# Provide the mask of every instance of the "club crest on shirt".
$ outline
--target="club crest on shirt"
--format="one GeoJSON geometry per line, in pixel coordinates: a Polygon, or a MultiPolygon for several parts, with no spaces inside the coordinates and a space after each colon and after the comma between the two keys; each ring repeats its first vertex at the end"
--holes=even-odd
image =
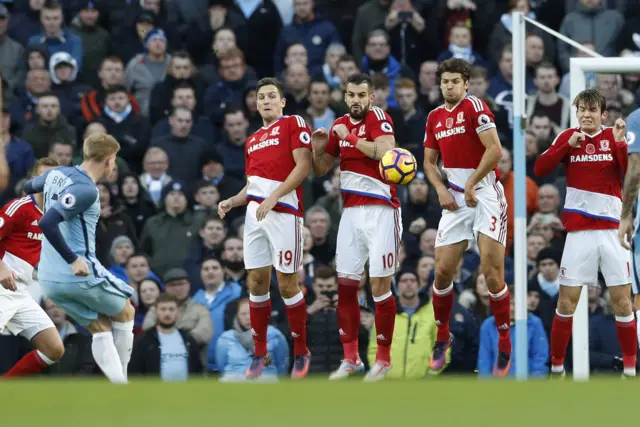
{"type": "Polygon", "coordinates": [[[560,272],[560,277],[564,279],[568,278],[567,277],[566,273],[566,269],[565,267],[561,267],[560,272]]]}
{"type": "Polygon", "coordinates": [[[440,242],[444,241],[445,237],[444,231],[442,230],[438,230],[437,237],[437,241],[440,242]]]}
{"type": "Polygon", "coordinates": [[[595,146],[592,144],[587,144],[585,148],[586,153],[589,154],[594,154],[595,152],[595,146]]]}
{"type": "Polygon", "coordinates": [[[456,124],[460,124],[464,122],[464,112],[459,112],[457,116],[456,124]]]}
{"type": "Polygon", "coordinates": [[[361,127],[360,125],[357,136],[362,137],[364,136],[366,132],[365,125],[362,125],[361,127]]]}
{"type": "Polygon", "coordinates": [[[272,136],[278,136],[279,134],[279,126],[277,126],[273,128],[270,134],[272,136]]]}
{"type": "Polygon", "coordinates": [[[445,124],[448,129],[450,129],[452,128],[454,123],[454,119],[452,118],[447,118],[446,122],[445,124]]]}
{"type": "Polygon", "coordinates": [[[607,140],[601,140],[600,143],[600,150],[603,151],[610,151],[610,142],[607,140]]]}

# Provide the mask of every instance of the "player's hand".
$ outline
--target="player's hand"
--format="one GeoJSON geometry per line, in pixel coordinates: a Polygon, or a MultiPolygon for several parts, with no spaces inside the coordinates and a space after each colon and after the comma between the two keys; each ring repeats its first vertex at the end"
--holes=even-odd
{"type": "Polygon", "coordinates": [[[336,136],[340,138],[342,140],[344,140],[349,133],[349,131],[345,124],[338,124],[332,128],[332,133],[336,136]]]}
{"type": "Polygon", "coordinates": [[[444,190],[444,191],[438,193],[439,201],[442,208],[451,211],[456,211],[459,207],[453,195],[448,191],[444,190]]]}
{"type": "Polygon", "coordinates": [[[220,218],[223,219],[229,211],[233,208],[232,203],[230,199],[225,199],[227,200],[224,200],[218,204],[218,213],[220,218]]]}
{"type": "Polygon", "coordinates": [[[614,138],[615,142],[623,142],[625,141],[626,133],[627,133],[625,121],[621,118],[618,118],[615,123],[613,129],[614,138]]]}
{"type": "Polygon", "coordinates": [[[585,135],[581,132],[574,132],[572,136],[570,138],[568,142],[571,147],[576,148],[580,147],[580,143],[586,139],[585,135]]]}
{"type": "Polygon", "coordinates": [[[321,127],[317,129],[312,133],[311,142],[313,151],[317,153],[324,153],[326,146],[328,142],[328,135],[326,129],[321,127]]]}
{"type": "Polygon", "coordinates": [[[272,210],[277,204],[277,199],[271,196],[270,196],[263,200],[256,212],[256,217],[257,221],[261,221],[267,216],[268,212],[272,210]]]}
{"type": "Polygon", "coordinates": [[[13,291],[17,291],[16,280],[19,278],[16,272],[10,269],[5,266],[0,267],[0,284],[2,284],[2,287],[8,290],[13,291]]]}
{"type": "Polygon", "coordinates": [[[631,250],[631,241],[633,234],[633,227],[631,215],[625,218],[621,218],[619,223],[618,234],[619,240],[622,246],[627,250],[631,250]]]}
{"type": "Polygon", "coordinates": [[[89,267],[84,259],[80,257],[78,257],[71,265],[73,274],[76,276],[88,276],[90,273],[89,267]]]}
{"type": "Polygon", "coordinates": [[[465,193],[464,191],[466,205],[470,207],[475,207],[477,204],[477,199],[476,194],[475,187],[470,185],[466,185],[468,186],[465,186],[465,193]]]}

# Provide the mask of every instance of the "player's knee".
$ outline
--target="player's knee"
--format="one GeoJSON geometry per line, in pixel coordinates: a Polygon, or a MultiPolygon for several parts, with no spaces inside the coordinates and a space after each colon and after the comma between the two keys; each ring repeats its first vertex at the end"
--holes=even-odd
{"type": "Polygon", "coordinates": [[[277,272],[278,279],[278,283],[280,292],[283,298],[290,298],[294,296],[300,292],[300,288],[298,282],[298,273],[285,273],[277,272]]]}
{"type": "Polygon", "coordinates": [[[374,297],[378,297],[384,295],[390,291],[391,287],[391,282],[392,276],[388,276],[390,277],[371,278],[370,282],[372,294],[374,297]]]}
{"type": "Polygon", "coordinates": [[[504,275],[499,268],[492,266],[482,268],[482,272],[485,278],[489,290],[493,290],[496,288],[501,288],[504,281],[504,275]]]}
{"type": "Polygon", "coordinates": [[[133,306],[130,302],[131,301],[127,301],[123,310],[118,317],[118,321],[124,322],[128,322],[134,320],[135,314],[135,310],[133,306]]]}
{"type": "Polygon", "coordinates": [[[560,314],[567,315],[571,315],[575,312],[577,305],[578,300],[574,301],[569,295],[560,295],[558,301],[557,309],[560,314]]]}
{"type": "Polygon", "coordinates": [[[256,295],[262,295],[266,294],[269,290],[270,284],[270,277],[271,273],[270,269],[261,269],[249,270],[247,274],[247,285],[249,290],[251,294],[256,295]]]}
{"type": "Polygon", "coordinates": [[[454,271],[446,265],[441,264],[439,265],[437,264],[435,268],[434,276],[436,287],[440,289],[448,287],[451,283],[453,279],[454,271]]]}
{"type": "Polygon", "coordinates": [[[615,314],[619,316],[626,316],[632,313],[632,307],[630,295],[624,293],[618,292],[610,292],[612,306],[615,314]]]}

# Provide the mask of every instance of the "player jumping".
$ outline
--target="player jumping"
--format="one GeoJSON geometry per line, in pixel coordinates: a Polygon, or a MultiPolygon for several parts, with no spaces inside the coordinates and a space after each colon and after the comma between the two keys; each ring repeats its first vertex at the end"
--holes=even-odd
{"type": "Polygon", "coordinates": [[[99,193],[95,183],[108,177],[115,167],[116,155],[121,145],[111,136],[97,132],[85,139],[83,149],[84,159],[82,165],[75,167],[59,167],[51,170],[27,183],[24,190],[28,195],[44,191],[45,213],[40,222],[44,238],[39,268],[39,280],[44,294],[82,326],[86,327],[93,335],[92,353],[96,362],[111,382],[118,383],[127,383],[127,368],[133,344],[133,326],[134,310],[129,300],[133,289],[107,271],[99,262],[95,253],[95,232],[100,213],[99,193]]]}
{"type": "MultiPolygon", "coordinates": [[[[36,349],[24,356],[3,376],[14,377],[37,373],[60,359],[64,353],[64,347],[60,335],[47,314],[29,294],[28,287],[32,280],[33,272],[40,259],[42,234],[38,224],[42,216],[43,193],[38,193],[34,195],[15,199],[6,204],[0,211],[0,255],[2,259],[0,263],[0,324],[0,331],[6,328],[15,335],[20,335],[31,341],[36,349]]],[[[32,170],[32,178],[38,176],[60,164],[52,158],[44,158],[37,161],[32,170]]]]}
{"type": "Polygon", "coordinates": [[[244,234],[244,260],[248,275],[247,281],[250,293],[250,317],[255,350],[253,360],[245,375],[249,378],[257,378],[270,362],[267,346],[266,336],[272,310],[269,290],[272,268],[275,267],[280,291],[286,306],[290,329],[294,344],[294,364],[291,378],[303,378],[309,371],[310,356],[306,343],[306,303],[298,284],[297,272],[302,264],[302,238],[303,194],[301,183],[308,177],[311,167],[311,138],[309,128],[300,116],[283,116],[285,101],[282,85],[274,78],[264,78],[257,83],[257,104],[264,126],[248,138],[246,145],[246,164],[247,184],[240,193],[218,204],[218,213],[223,218],[232,208],[247,205],[244,234]]]}
{"type": "Polygon", "coordinates": [[[452,281],[460,260],[468,245],[476,238],[481,258],[481,271],[485,277],[489,291],[490,303],[499,335],[497,359],[493,371],[493,376],[506,376],[511,368],[510,313],[510,295],[504,280],[504,261],[507,227],[507,205],[497,166],[502,151],[493,116],[485,102],[474,96],[467,95],[470,67],[469,63],[460,59],[449,59],[440,64],[437,71],[445,103],[431,112],[427,119],[425,137],[425,174],[437,192],[443,211],[436,238],[436,261],[433,297],[434,314],[438,330],[430,365],[430,372],[439,373],[445,368],[447,350],[452,346],[453,338],[450,332],[449,322],[454,301],[454,290],[452,281]],[[449,188],[444,185],[437,163],[439,153],[442,157],[449,188]]]}
{"type": "Polygon", "coordinates": [[[396,195],[396,187],[382,181],[379,171],[379,161],[384,154],[395,147],[395,138],[391,119],[384,111],[373,105],[374,96],[371,78],[366,74],[355,74],[347,79],[345,86],[345,100],[350,112],[335,121],[329,136],[324,128],[316,129],[312,137],[314,175],[319,176],[324,175],[334,166],[336,158],[340,157],[340,183],[344,206],[337,237],[336,264],[339,279],[339,291],[337,311],[340,335],[344,351],[344,358],[339,368],[330,375],[330,379],[341,379],[365,369],[358,353],[358,332],[360,324],[360,313],[358,290],[362,273],[368,258],[370,282],[375,306],[375,323],[378,348],[375,361],[364,380],[369,381],[382,380],[391,368],[390,352],[395,321],[396,303],[391,291],[391,280],[396,270],[398,249],[402,231],[400,205],[396,195]]]}
{"type": "Polygon", "coordinates": [[[630,255],[627,249],[621,246],[617,234],[622,208],[621,193],[623,176],[627,169],[626,124],[621,118],[616,121],[614,128],[603,127],[601,123],[606,116],[606,98],[594,88],[579,92],[573,103],[577,108],[579,127],[567,129],[558,135],[549,149],[537,159],[534,170],[537,177],[552,173],[561,162],[566,166],[567,191],[562,220],[567,234],[561,263],[559,299],[551,333],[551,374],[563,375],[566,348],[572,332],[572,320],[583,286],[597,282],[599,267],[603,275],[610,294],[616,319],[616,331],[623,357],[623,376],[635,376],[638,339],[630,295],[630,255]]]}
{"type": "Polygon", "coordinates": [[[633,220],[633,208],[635,204],[640,202],[637,198],[640,182],[640,139],[640,108],[630,114],[627,119],[627,124],[628,130],[627,135],[628,151],[629,155],[627,172],[625,178],[622,194],[622,205],[621,218],[619,226],[619,240],[625,248],[632,251],[631,263],[632,267],[631,283],[635,300],[636,314],[636,325],[637,333],[640,334],[640,226],[639,204],[637,205],[635,223],[633,220]]]}

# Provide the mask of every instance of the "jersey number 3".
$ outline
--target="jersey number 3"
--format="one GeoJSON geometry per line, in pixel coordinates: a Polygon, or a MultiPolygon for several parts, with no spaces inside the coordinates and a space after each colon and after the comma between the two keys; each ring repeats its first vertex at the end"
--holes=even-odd
{"type": "Polygon", "coordinates": [[[494,216],[492,216],[491,219],[491,226],[490,231],[493,232],[496,230],[496,224],[497,218],[494,216]]]}

